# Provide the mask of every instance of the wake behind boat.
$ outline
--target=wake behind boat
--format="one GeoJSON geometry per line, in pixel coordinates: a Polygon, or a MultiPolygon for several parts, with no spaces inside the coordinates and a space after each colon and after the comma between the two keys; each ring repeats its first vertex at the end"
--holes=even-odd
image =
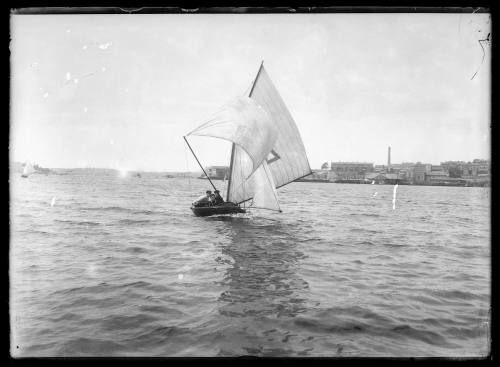
{"type": "MultiPolygon", "coordinates": [[[[254,80],[248,96],[240,97],[225,105],[208,121],[186,135],[192,135],[213,137],[231,141],[232,145],[226,200],[217,201],[207,193],[206,200],[197,200],[190,208],[196,216],[242,213],[246,210],[240,206],[250,202],[249,208],[267,209],[281,212],[276,189],[312,173],[298,128],[275,87],[266,72],[262,63],[254,80]]],[[[184,139],[214,189],[218,191],[198,159],[185,136],[184,139]]]]}

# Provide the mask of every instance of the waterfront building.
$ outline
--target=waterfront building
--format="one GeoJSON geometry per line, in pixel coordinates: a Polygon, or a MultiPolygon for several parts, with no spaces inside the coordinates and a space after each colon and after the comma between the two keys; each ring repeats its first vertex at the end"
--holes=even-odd
{"type": "Polygon", "coordinates": [[[401,180],[411,182],[413,178],[413,169],[415,165],[415,163],[411,162],[404,162],[398,165],[399,170],[397,171],[401,180]]]}
{"type": "Polygon", "coordinates": [[[489,178],[490,174],[490,160],[474,159],[473,162],[456,161],[452,161],[442,162],[441,167],[448,173],[450,177],[465,178],[470,179],[485,178],[489,178]]]}
{"type": "Polygon", "coordinates": [[[467,162],[469,163],[462,164],[459,166],[462,173],[462,177],[465,178],[476,178],[480,175],[485,176],[489,175],[490,171],[490,168],[488,163],[473,163],[467,162]]]}
{"type": "Polygon", "coordinates": [[[391,164],[390,169],[390,173],[397,173],[402,170],[402,165],[400,164],[393,164],[395,163],[391,164]]]}
{"type": "Polygon", "coordinates": [[[431,171],[425,174],[425,179],[426,183],[430,184],[441,181],[446,180],[450,177],[449,176],[444,170],[431,170],[431,171]]]}
{"type": "MultiPolygon", "coordinates": [[[[229,167],[225,166],[210,166],[205,168],[205,170],[210,178],[211,179],[218,179],[222,180],[226,177],[227,180],[227,176],[229,169],[229,167]]],[[[205,176],[203,173],[202,177],[205,178],[205,176]]]]}
{"type": "Polygon", "coordinates": [[[431,165],[431,172],[440,172],[444,174],[445,172],[446,174],[446,172],[442,166],[440,165],[431,165]]]}
{"type": "Polygon", "coordinates": [[[411,180],[412,179],[412,184],[424,184],[426,179],[426,174],[430,173],[432,165],[430,164],[423,164],[419,162],[417,162],[413,167],[411,180]]]}
{"type": "Polygon", "coordinates": [[[335,173],[336,177],[340,179],[364,179],[366,173],[374,172],[374,163],[358,162],[331,162],[330,166],[330,170],[335,173]]]}
{"type": "Polygon", "coordinates": [[[375,173],[370,173],[365,176],[365,179],[369,181],[373,181],[377,184],[396,184],[400,182],[401,181],[399,175],[395,173],[379,173],[373,172],[375,173]]]}

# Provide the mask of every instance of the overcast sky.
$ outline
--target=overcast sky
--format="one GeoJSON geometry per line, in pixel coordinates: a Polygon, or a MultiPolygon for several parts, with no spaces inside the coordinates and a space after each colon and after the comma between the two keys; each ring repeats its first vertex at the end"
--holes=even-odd
{"type": "MultiPolygon", "coordinates": [[[[207,120],[222,105],[248,91],[261,60],[295,120],[302,136],[311,167],[318,168],[325,161],[365,161],[383,165],[387,160],[387,146],[392,146],[392,163],[420,161],[437,164],[446,160],[468,160],[490,157],[490,47],[484,43],[486,53],[482,64],[483,52],[478,41],[488,35],[491,26],[488,14],[268,14],[253,15],[222,14],[218,15],[17,15],[11,17],[11,160],[30,161],[45,167],[100,167],[136,170],[181,171],[199,169],[181,137],[207,120]]],[[[191,137],[192,145],[204,165],[229,165],[230,143],[208,137],[191,137]]]]}

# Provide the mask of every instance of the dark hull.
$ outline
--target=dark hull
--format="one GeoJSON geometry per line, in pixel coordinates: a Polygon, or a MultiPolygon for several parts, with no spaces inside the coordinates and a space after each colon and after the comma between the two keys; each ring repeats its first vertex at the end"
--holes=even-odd
{"type": "Polygon", "coordinates": [[[191,209],[196,216],[203,216],[201,217],[207,216],[227,214],[245,213],[247,211],[237,205],[230,203],[223,203],[223,204],[215,206],[201,207],[197,207],[191,206],[191,209]]]}

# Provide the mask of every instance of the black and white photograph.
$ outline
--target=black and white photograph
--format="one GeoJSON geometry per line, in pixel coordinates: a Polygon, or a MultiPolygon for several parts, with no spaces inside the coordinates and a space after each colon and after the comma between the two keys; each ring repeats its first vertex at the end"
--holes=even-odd
{"type": "Polygon", "coordinates": [[[9,206],[9,290],[10,356],[15,359],[33,357],[234,357],[420,358],[491,359],[491,48],[491,14],[488,8],[360,9],[345,11],[289,8],[276,11],[247,8],[118,11],[38,8],[10,10],[9,206]]]}

